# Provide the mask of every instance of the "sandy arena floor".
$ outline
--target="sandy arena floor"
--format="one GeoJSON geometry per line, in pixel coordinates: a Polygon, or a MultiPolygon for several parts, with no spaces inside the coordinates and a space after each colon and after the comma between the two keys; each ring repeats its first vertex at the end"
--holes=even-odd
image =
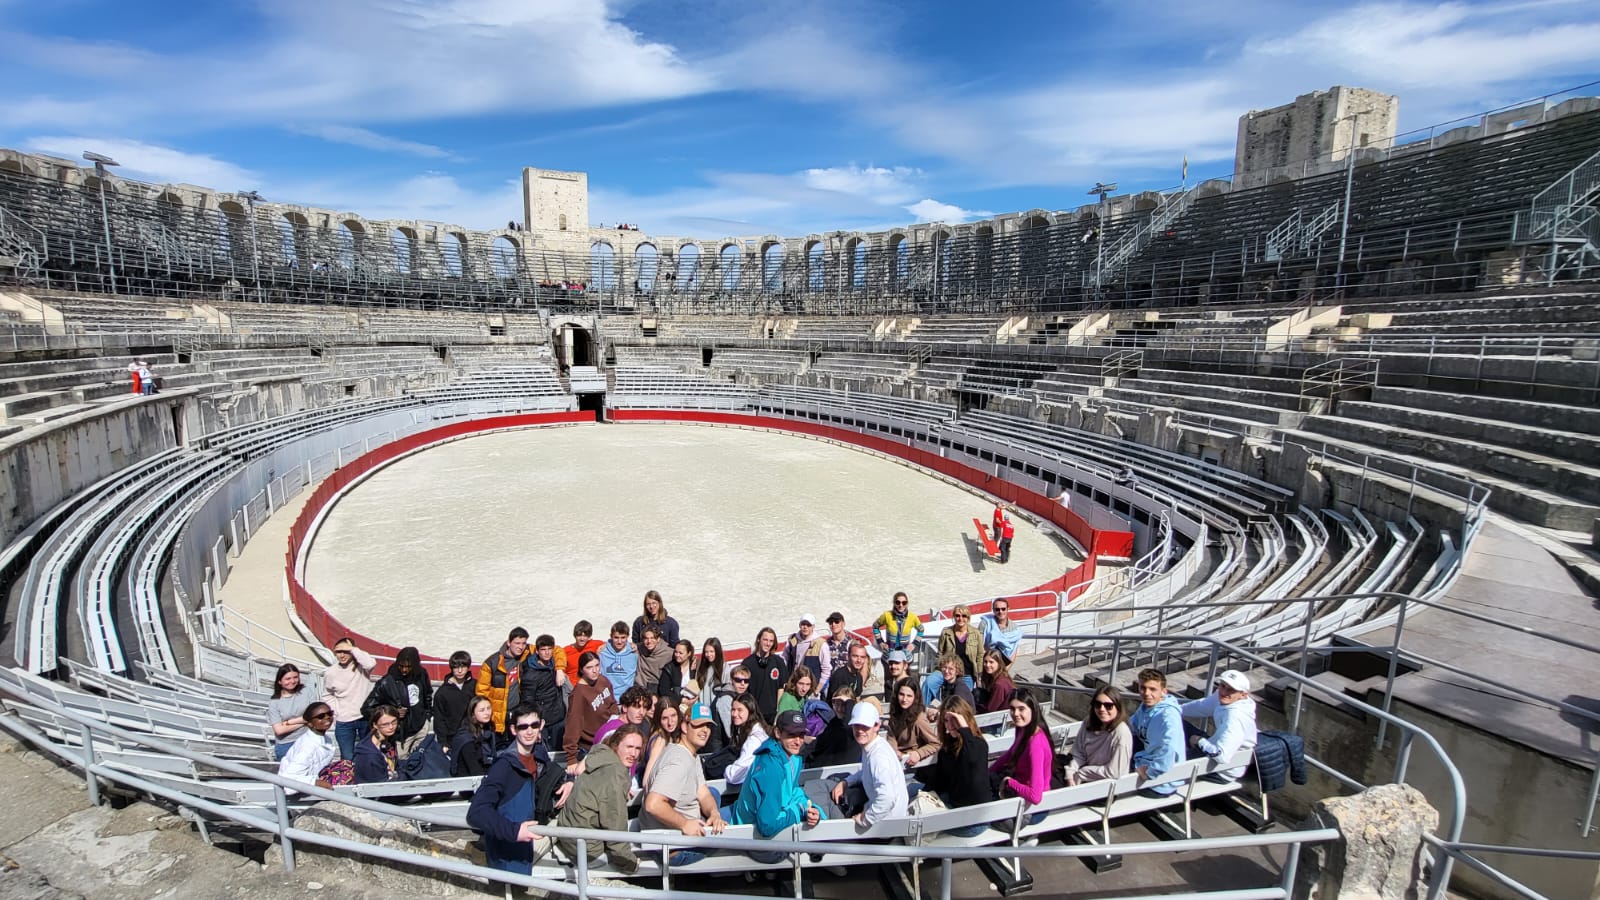
{"type": "Polygon", "coordinates": [[[801,614],[842,610],[853,628],[877,617],[897,589],[910,593],[914,610],[1023,590],[1059,575],[1079,561],[1067,546],[1020,520],[1009,565],[984,560],[974,540],[973,517],[988,521],[992,508],[985,499],[908,467],[832,444],[782,434],[688,425],[615,424],[500,433],[470,438],[418,454],[385,469],[346,496],[326,518],[308,563],[307,585],[332,614],[365,635],[440,656],[465,648],[478,660],[518,624],[568,642],[572,623],[586,617],[602,632],[616,619],[634,620],[646,589],[659,590],[685,636],[697,642],[714,633],[728,643],[748,642],[767,623],[788,635],[801,614]]]}

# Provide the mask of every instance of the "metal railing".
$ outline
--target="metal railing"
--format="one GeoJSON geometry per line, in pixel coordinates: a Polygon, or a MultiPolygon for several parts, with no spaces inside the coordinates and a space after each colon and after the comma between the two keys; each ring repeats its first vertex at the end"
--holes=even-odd
{"type": "MultiPolygon", "coordinates": [[[[803,895],[804,853],[830,852],[880,859],[887,864],[940,860],[938,897],[951,897],[955,860],[1074,858],[1106,855],[1108,845],[949,847],[897,844],[685,836],[661,832],[648,833],[539,826],[540,835],[576,841],[573,881],[523,875],[435,855],[395,849],[295,828],[291,819],[290,794],[346,805],[389,819],[408,820],[443,829],[467,829],[464,816],[414,807],[404,807],[300,782],[233,761],[191,751],[177,743],[148,734],[129,732],[35,696],[25,701],[79,727],[80,742],[75,746],[58,743],[16,716],[0,716],[0,727],[82,771],[92,806],[102,801],[102,780],[162,798],[199,814],[234,822],[273,837],[280,846],[285,871],[296,869],[296,845],[311,845],[451,876],[538,889],[562,896],[646,899],[670,890],[671,896],[689,898],[744,897],[756,895],[690,893],[671,887],[671,867],[663,867],[660,889],[590,884],[587,855],[589,841],[625,843],[667,854],[671,849],[688,848],[746,854],[756,850],[793,855],[796,897],[803,895]],[[232,778],[271,785],[274,801],[270,808],[249,808],[222,803],[141,777],[136,771],[96,760],[96,737],[203,764],[232,778]]],[[[1193,892],[1189,897],[1292,898],[1301,846],[1337,840],[1337,830],[1325,828],[1267,834],[1112,844],[1117,854],[1143,856],[1282,847],[1289,849],[1275,887],[1193,892]]]]}

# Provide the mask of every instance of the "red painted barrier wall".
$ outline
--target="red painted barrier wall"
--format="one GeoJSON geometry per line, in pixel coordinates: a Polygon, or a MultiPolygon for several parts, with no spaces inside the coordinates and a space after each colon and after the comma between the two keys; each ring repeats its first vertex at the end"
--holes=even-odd
{"type": "MultiPolygon", "coordinates": [[[[1097,555],[1132,556],[1133,533],[1095,529],[1078,515],[1047,498],[977,469],[904,444],[823,424],[770,417],[691,410],[612,410],[609,415],[616,421],[677,421],[752,426],[822,437],[875,450],[939,472],[990,493],[1063,529],[1089,551],[1087,560],[1063,576],[1008,598],[1011,617],[1025,621],[1056,611],[1055,594],[1094,579],[1097,555]]],[[[370,451],[332,473],[313,490],[291,529],[284,566],[292,606],[313,635],[326,646],[348,635],[363,649],[377,656],[393,657],[400,648],[355,633],[329,614],[296,577],[295,562],[319,513],[345,488],[375,469],[411,451],[444,440],[480,432],[511,427],[594,422],[592,411],[510,415],[456,422],[405,437],[370,451]]],[[[448,674],[446,660],[425,656],[423,662],[432,679],[440,680],[448,674]]],[[[988,602],[972,603],[974,613],[985,612],[988,602]]],[[[741,659],[744,654],[729,648],[729,660],[741,659]]],[[[861,627],[854,632],[869,638],[871,628],[861,627]]],[[[739,640],[730,635],[724,643],[739,640]]]]}

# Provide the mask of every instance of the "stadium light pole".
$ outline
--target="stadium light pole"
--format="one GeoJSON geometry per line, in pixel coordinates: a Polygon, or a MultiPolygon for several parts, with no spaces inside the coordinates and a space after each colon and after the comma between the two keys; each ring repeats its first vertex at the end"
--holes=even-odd
{"type": "Polygon", "coordinates": [[[99,184],[99,191],[104,238],[107,252],[107,261],[110,280],[111,295],[115,295],[117,277],[106,195],[107,166],[115,167],[120,164],[108,156],[91,151],[84,151],[82,155],[84,159],[93,163],[99,184]]]}
{"type": "Polygon", "coordinates": [[[1356,155],[1356,137],[1355,122],[1369,111],[1363,110],[1348,114],[1335,121],[1335,126],[1348,119],[1352,121],[1350,137],[1347,147],[1346,177],[1343,200],[1341,207],[1341,228],[1334,286],[1336,290],[1342,289],[1344,276],[1343,270],[1346,258],[1348,232],[1350,217],[1350,206],[1353,189],[1353,174],[1356,155]]]}
{"type": "Polygon", "coordinates": [[[257,302],[264,302],[260,283],[258,238],[256,232],[255,204],[263,199],[257,190],[249,190],[238,194],[246,201],[249,208],[249,231],[251,238],[251,252],[253,279],[257,302]]]}
{"type": "Polygon", "coordinates": [[[1106,202],[1107,196],[1118,188],[1117,182],[1106,183],[1098,182],[1087,193],[1098,196],[1098,227],[1096,237],[1096,248],[1095,286],[1097,295],[1102,287],[1103,245],[1106,202]]]}

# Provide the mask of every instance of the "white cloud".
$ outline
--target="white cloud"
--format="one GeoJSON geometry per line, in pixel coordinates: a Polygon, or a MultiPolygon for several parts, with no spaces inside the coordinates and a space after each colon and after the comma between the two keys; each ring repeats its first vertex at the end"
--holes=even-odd
{"type": "Polygon", "coordinates": [[[227,191],[257,188],[262,186],[261,176],[257,173],[206,154],[193,153],[133,140],[106,137],[62,136],[45,135],[28,138],[23,145],[28,149],[77,160],[84,151],[94,151],[115,159],[120,165],[115,171],[119,175],[142,181],[184,183],[227,191]]]}
{"type": "Polygon", "coordinates": [[[329,142],[345,144],[384,153],[392,153],[438,159],[461,160],[457,155],[443,148],[429,144],[390,137],[362,127],[329,124],[290,129],[298,132],[320,138],[329,142]]]}
{"type": "Polygon", "coordinates": [[[920,169],[902,166],[892,167],[860,166],[851,164],[846,166],[807,169],[801,175],[800,181],[810,188],[865,198],[882,204],[898,204],[916,195],[916,184],[924,176],[920,169]]]}
{"type": "Polygon", "coordinates": [[[940,222],[950,224],[955,224],[994,216],[994,212],[979,210],[968,210],[958,206],[941,202],[928,197],[904,208],[920,222],[940,222]]]}

